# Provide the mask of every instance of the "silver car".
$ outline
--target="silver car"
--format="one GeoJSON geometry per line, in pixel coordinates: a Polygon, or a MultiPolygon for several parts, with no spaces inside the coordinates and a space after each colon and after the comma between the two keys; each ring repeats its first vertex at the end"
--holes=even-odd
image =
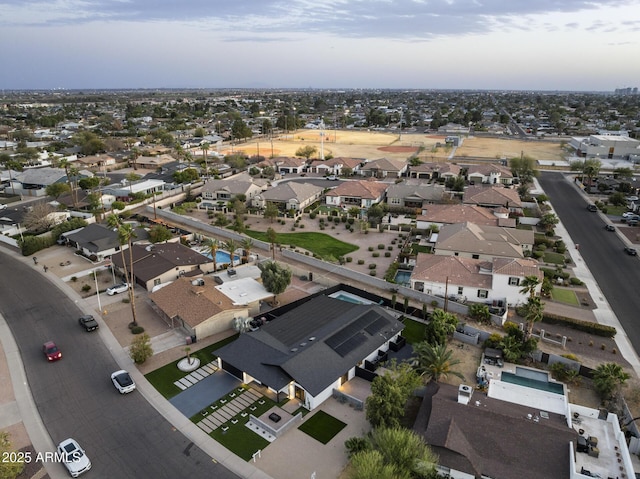
{"type": "Polygon", "coordinates": [[[127,291],[129,287],[129,283],[120,283],[122,284],[117,284],[107,288],[106,292],[108,295],[112,295],[125,292],[127,291]]]}

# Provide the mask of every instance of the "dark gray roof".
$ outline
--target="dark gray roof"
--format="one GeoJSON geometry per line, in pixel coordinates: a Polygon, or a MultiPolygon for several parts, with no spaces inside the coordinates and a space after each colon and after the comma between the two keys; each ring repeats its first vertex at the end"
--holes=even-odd
{"type": "Polygon", "coordinates": [[[223,361],[247,373],[264,384],[278,390],[293,379],[312,395],[316,395],[403,329],[404,325],[377,305],[359,305],[324,296],[318,296],[266,324],[257,331],[241,335],[239,339],[215,352],[223,361]]]}
{"type": "Polygon", "coordinates": [[[91,224],[77,232],[66,236],[69,241],[77,243],[78,246],[94,253],[97,253],[118,247],[120,244],[117,232],[98,224],[91,224]]]}
{"type": "Polygon", "coordinates": [[[567,426],[564,416],[548,412],[549,419],[541,418],[536,422],[528,419],[527,414],[540,415],[540,410],[491,398],[475,390],[468,405],[457,403],[458,390],[456,386],[430,383],[424,398],[413,429],[421,435],[439,457],[439,463],[444,466],[474,475],[501,478],[537,479],[542,478],[569,479],[569,442],[577,443],[578,433],[567,426]]]}

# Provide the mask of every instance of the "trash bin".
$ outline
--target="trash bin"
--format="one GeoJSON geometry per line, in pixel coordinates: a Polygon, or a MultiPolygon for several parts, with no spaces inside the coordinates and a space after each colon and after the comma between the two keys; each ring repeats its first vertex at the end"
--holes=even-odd
{"type": "Polygon", "coordinates": [[[313,281],[313,272],[309,272],[308,279],[309,277],[309,281],[313,281]]]}
{"type": "Polygon", "coordinates": [[[189,338],[191,339],[191,343],[196,343],[197,340],[196,335],[193,335],[189,338]]]}
{"type": "Polygon", "coordinates": [[[188,345],[192,344],[192,336],[187,336],[186,339],[186,344],[188,345]]]}

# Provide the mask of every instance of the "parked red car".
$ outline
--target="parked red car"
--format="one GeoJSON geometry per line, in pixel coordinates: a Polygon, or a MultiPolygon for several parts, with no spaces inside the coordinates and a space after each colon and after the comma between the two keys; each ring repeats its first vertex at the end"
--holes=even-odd
{"type": "Polygon", "coordinates": [[[49,362],[58,360],[62,358],[62,353],[53,341],[48,341],[43,344],[43,351],[49,362]]]}

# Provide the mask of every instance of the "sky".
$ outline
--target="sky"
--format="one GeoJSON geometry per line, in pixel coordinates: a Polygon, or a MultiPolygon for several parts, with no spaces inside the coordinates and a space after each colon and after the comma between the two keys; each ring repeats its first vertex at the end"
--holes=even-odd
{"type": "Polygon", "coordinates": [[[604,91],[640,85],[640,0],[316,0],[0,0],[0,89],[243,88],[293,88],[346,89],[355,88],[604,91]]]}

